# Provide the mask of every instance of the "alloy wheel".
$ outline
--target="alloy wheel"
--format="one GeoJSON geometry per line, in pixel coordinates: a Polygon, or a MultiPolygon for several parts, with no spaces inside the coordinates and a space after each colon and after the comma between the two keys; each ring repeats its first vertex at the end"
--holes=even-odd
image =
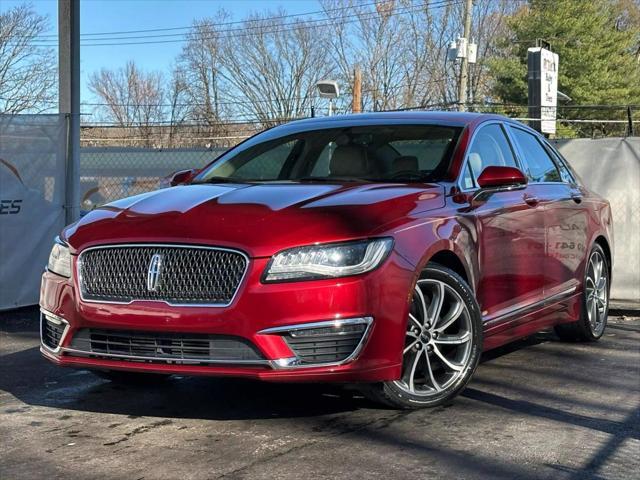
{"type": "Polygon", "coordinates": [[[608,302],[608,274],[605,261],[601,253],[596,250],[592,254],[589,260],[585,284],[587,315],[590,327],[594,335],[599,336],[604,328],[606,323],[606,319],[608,302]]]}
{"type": "Polygon", "coordinates": [[[426,397],[438,395],[462,378],[470,363],[473,337],[471,317],[467,306],[458,293],[446,283],[435,279],[423,279],[418,281],[414,290],[408,321],[403,354],[403,370],[401,379],[394,382],[397,387],[410,394],[426,397]]]}

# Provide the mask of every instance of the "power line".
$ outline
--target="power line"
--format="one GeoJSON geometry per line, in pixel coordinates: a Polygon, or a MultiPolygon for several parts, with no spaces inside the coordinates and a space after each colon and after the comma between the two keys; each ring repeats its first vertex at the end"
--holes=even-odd
{"type": "MultiPolygon", "coordinates": [[[[216,27],[240,24],[246,23],[245,19],[225,22],[204,22],[200,24],[178,27],[170,27],[149,29],[122,31],[81,33],[81,37],[92,36],[100,36],[119,35],[137,33],[149,33],[167,31],[186,30],[190,30],[195,27],[216,27]]],[[[353,9],[353,6],[347,6],[323,10],[319,10],[294,14],[277,15],[260,19],[266,21],[309,16],[353,9]]],[[[356,6],[360,7],[375,6],[379,2],[372,2],[368,3],[361,3],[356,6]]],[[[39,38],[51,37],[57,40],[57,34],[44,34],[36,36],[39,38]]],[[[93,39],[97,41],[102,39],[93,39]]]]}
{"type": "MultiPolygon", "coordinates": [[[[182,38],[178,39],[125,42],[93,43],[80,44],[84,47],[141,45],[182,43],[193,39],[200,41],[214,39],[240,38],[260,34],[272,34],[285,32],[298,29],[302,30],[355,23],[364,20],[369,20],[380,16],[377,11],[362,13],[356,13],[339,18],[341,19],[324,18],[299,22],[291,22],[279,25],[274,25],[254,24],[263,20],[248,20],[241,22],[245,24],[255,23],[252,25],[240,28],[223,30],[207,35],[200,35],[196,32],[190,32],[183,34],[179,34],[182,38]],[[259,28],[259,32],[251,32],[259,28]]],[[[462,0],[440,0],[436,3],[423,3],[405,7],[386,15],[387,18],[416,12],[428,5],[432,10],[460,4],[462,0]]],[[[58,47],[57,43],[36,43],[37,46],[53,48],[58,47]]],[[[122,40],[126,37],[115,37],[111,38],[94,39],[90,41],[122,40]]],[[[141,36],[129,38],[154,38],[154,36],[141,36]]]]}

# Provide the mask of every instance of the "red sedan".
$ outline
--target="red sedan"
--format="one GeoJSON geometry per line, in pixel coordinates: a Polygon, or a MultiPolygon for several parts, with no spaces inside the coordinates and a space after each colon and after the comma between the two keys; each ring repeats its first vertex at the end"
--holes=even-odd
{"type": "Polygon", "coordinates": [[[562,339],[592,341],[602,336],[607,320],[612,260],[612,217],[608,202],[585,188],[561,155],[542,136],[522,124],[494,115],[422,112],[346,116],[299,121],[265,131],[232,148],[201,171],[176,173],[173,187],[116,201],[97,209],[63,231],[53,248],[41,287],[41,352],[58,365],[90,369],[115,381],[160,378],[172,374],[247,377],[266,381],[358,382],[369,397],[399,408],[434,406],[450,400],[464,388],[476,368],[481,352],[553,326],[562,339]]]}

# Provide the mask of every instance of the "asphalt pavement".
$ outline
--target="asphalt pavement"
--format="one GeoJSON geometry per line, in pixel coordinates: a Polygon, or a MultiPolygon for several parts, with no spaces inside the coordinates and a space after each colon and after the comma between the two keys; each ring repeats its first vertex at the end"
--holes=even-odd
{"type": "Polygon", "coordinates": [[[225,379],[175,377],[160,385],[117,386],[86,372],[56,367],[41,358],[38,348],[37,308],[0,313],[0,479],[64,479],[299,479],[332,478],[367,479],[514,478],[583,479],[587,478],[640,479],[640,318],[612,317],[603,338],[597,344],[562,343],[549,331],[486,354],[475,376],[466,391],[450,405],[429,410],[395,411],[370,403],[354,391],[329,385],[282,385],[225,379]]]}

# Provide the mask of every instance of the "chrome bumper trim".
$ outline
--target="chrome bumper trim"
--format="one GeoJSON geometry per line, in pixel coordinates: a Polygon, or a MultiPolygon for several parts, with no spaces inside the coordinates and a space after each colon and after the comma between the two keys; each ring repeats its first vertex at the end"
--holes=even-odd
{"type": "Polygon", "coordinates": [[[296,331],[330,327],[339,327],[347,325],[366,324],[365,330],[360,341],[352,353],[346,358],[340,362],[318,363],[302,363],[297,356],[281,358],[270,361],[272,368],[278,369],[310,368],[340,366],[349,363],[357,359],[361,352],[369,336],[373,322],[373,317],[360,317],[354,318],[325,321],[276,327],[266,329],[257,333],[268,335],[297,332],[296,331]]]}
{"type": "Polygon", "coordinates": [[[40,307],[40,339],[41,347],[44,347],[47,351],[57,355],[61,351],[61,347],[66,337],[70,327],[69,322],[63,318],[44,309],[40,307]],[[43,322],[45,315],[48,320],[59,325],[64,324],[65,326],[59,342],[57,347],[53,349],[46,345],[43,341],[42,334],[43,322]]]}
{"type": "Polygon", "coordinates": [[[179,365],[184,364],[200,364],[205,363],[209,364],[232,365],[258,365],[271,366],[270,360],[240,360],[208,359],[186,358],[177,359],[174,357],[158,357],[136,356],[121,354],[105,353],[91,352],[65,347],[60,350],[64,353],[70,354],[73,356],[108,358],[127,360],[132,362],[139,361],[149,361],[179,365]]]}

